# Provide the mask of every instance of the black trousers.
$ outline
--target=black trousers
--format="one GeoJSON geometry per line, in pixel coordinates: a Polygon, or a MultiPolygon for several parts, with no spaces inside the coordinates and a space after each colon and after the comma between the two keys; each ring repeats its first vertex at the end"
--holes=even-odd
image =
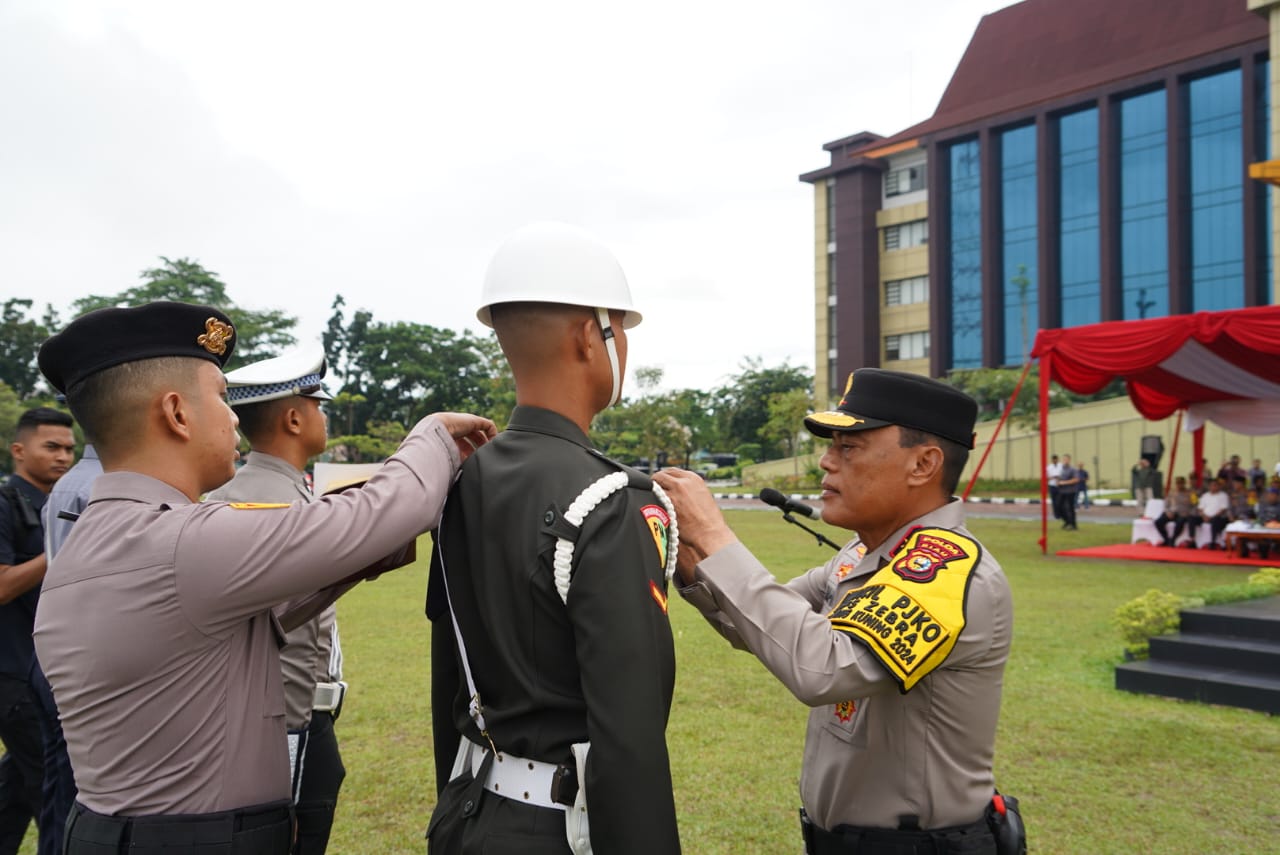
{"type": "Polygon", "coordinates": [[[1057,498],[1056,517],[1063,520],[1065,526],[1076,527],[1076,493],[1063,491],[1060,487],[1057,498]]]}
{"type": "Polygon", "coordinates": [[[291,806],[285,801],[208,814],[130,817],[100,815],[78,803],[72,809],[66,833],[66,855],[169,855],[173,853],[199,853],[203,855],[286,855],[289,851],[294,829],[291,806]]]}
{"type": "Polygon", "coordinates": [[[41,715],[39,704],[27,680],[0,674],[0,737],[7,751],[0,759],[0,855],[10,855],[17,852],[32,820],[40,815],[44,774],[44,746],[40,721],[41,715]]]}
{"type": "Polygon", "coordinates": [[[74,805],[77,791],[63,733],[50,686],[37,663],[32,670],[32,690],[41,707],[41,724],[44,747],[44,768],[42,804],[38,820],[39,836],[38,855],[62,855],[64,834],[68,816],[74,805]]]}
{"type": "Polygon", "coordinates": [[[1162,514],[1153,522],[1159,532],[1166,546],[1172,546],[1191,520],[1190,530],[1194,540],[1194,533],[1196,525],[1194,516],[1176,515],[1170,516],[1167,512],[1162,514]],[[1174,522],[1174,527],[1172,535],[1169,534],[1168,527],[1169,522],[1174,522]]]}
{"type": "Polygon", "coordinates": [[[334,728],[333,713],[317,711],[313,713],[308,730],[302,777],[295,812],[297,827],[297,836],[292,851],[294,855],[322,855],[326,850],[334,818],[339,792],[346,774],[334,728]]]}

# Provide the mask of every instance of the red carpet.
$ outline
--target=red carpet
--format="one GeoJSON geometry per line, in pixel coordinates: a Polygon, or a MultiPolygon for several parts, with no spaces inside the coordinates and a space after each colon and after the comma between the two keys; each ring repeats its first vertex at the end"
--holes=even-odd
{"type": "Polygon", "coordinates": [[[1181,563],[1225,565],[1245,567],[1261,567],[1280,566],[1280,555],[1264,560],[1251,556],[1243,559],[1222,550],[1171,548],[1140,542],[1132,544],[1120,544],[1063,550],[1056,552],[1060,556],[1105,558],[1115,560],[1136,560],[1181,563]]]}

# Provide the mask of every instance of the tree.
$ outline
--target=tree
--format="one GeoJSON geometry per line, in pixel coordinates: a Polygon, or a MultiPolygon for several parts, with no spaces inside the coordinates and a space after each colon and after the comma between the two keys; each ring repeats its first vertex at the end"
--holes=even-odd
{"type": "Polygon", "coordinates": [[[639,451],[650,461],[650,471],[655,470],[670,460],[687,456],[692,432],[678,420],[672,396],[659,394],[657,390],[663,376],[663,370],[658,367],[642,367],[635,370],[636,384],[641,390],[641,397],[626,409],[637,435],[639,451]]]}
{"type": "Polygon", "coordinates": [[[12,298],[5,301],[0,309],[0,379],[20,401],[33,396],[43,382],[36,360],[39,347],[57,325],[57,314],[48,305],[43,321],[37,321],[27,316],[34,302],[29,299],[12,298]]]}
{"type": "Polygon", "coordinates": [[[814,377],[801,368],[784,363],[780,366],[765,369],[759,357],[743,360],[741,373],[730,378],[728,385],[718,390],[715,397],[717,416],[720,420],[721,440],[727,444],[735,445],[761,441],[764,459],[775,459],[781,456],[782,450],[778,442],[763,443],[762,431],[768,419],[768,401],[772,395],[797,390],[812,390],[814,377]]]}
{"type": "Polygon", "coordinates": [[[10,444],[14,436],[18,420],[25,409],[16,393],[7,383],[0,381],[0,441],[0,473],[10,473],[13,469],[13,462],[10,450],[10,444]]]}
{"type": "Polygon", "coordinates": [[[479,379],[480,387],[477,392],[478,414],[491,418],[500,429],[504,428],[516,403],[516,390],[513,375],[494,334],[485,337],[472,339],[475,349],[480,356],[482,365],[479,379]]]}
{"type": "Polygon", "coordinates": [[[343,462],[375,462],[383,460],[395,452],[408,432],[402,423],[393,421],[389,422],[372,421],[366,424],[364,434],[351,434],[333,437],[328,443],[328,448],[337,451],[343,462]]]}
{"type": "Polygon", "coordinates": [[[489,394],[488,373],[493,354],[469,330],[462,333],[411,322],[373,322],[368,312],[358,312],[347,332],[343,392],[363,394],[367,402],[354,408],[356,424],[366,421],[399,422],[410,426],[427,414],[443,410],[488,411],[494,406],[489,394]]]}
{"type": "Polygon", "coordinates": [[[795,461],[795,476],[799,478],[798,445],[807,442],[809,436],[803,425],[804,418],[812,411],[813,403],[812,394],[806,389],[793,389],[786,392],[775,393],[769,397],[767,406],[768,418],[761,432],[763,437],[783,446],[787,449],[787,455],[795,461]]]}
{"type": "MultiPolygon", "coordinates": [[[[978,369],[953,370],[945,381],[964,391],[978,402],[978,421],[999,418],[1013,393],[1022,369],[1002,368],[982,368],[978,369]]],[[[1032,367],[1022,387],[1010,416],[1013,423],[1023,428],[1034,429],[1039,425],[1039,365],[1032,367]]],[[[1055,386],[1050,389],[1050,407],[1053,408],[1116,397],[1126,394],[1123,381],[1115,380],[1097,393],[1090,395],[1080,395],[1055,386]]]]}
{"type": "Polygon", "coordinates": [[[140,284],[111,295],[91,295],[75,301],[73,307],[76,316],[102,307],[135,306],[158,300],[168,300],[212,306],[221,309],[231,318],[236,331],[234,355],[227,365],[228,370],[278,354],[296,342],[292,332],[297,323],[297,318],[276,309],[256,310],[235,306],[227,294],[225,285],[214,272],[208,271],[195,261],[184,258],[174,260],[161,256],[161,266],[142,271],[140,284]]]}

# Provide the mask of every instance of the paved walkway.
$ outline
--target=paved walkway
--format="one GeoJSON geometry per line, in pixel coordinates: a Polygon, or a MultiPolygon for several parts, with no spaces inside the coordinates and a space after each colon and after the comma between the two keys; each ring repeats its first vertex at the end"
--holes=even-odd
{"type": "MultiPolygon", "coordinates": [[[[966,502],[966,515],[971,518],[989,518],[1014,519],[1039,522],[1041,513],[1039,504],[975,502],[966,502]]],[[[1129,526],[1138,515],[1136,507],[1096,505],[1090,508],[1078,510],[1078,521],[1084,523],[1097,523],[1129,526]]],[[[739,492],[716,492],[717,501],[721,509],[778,510],[762,502],[752,494],[739,492]]],[[[820,500],[809,498],[810,494],[801,494],[803,502],[821,508],[820,500]]],[[[1050,527],[1058,525],[1050,515],[1050,527]]]]}

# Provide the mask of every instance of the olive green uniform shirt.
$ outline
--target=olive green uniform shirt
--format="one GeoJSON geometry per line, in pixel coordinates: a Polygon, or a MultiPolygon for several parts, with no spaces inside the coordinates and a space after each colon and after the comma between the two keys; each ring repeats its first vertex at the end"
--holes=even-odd
{"type": "MultiPolygon", "coordinates": [[[[666,608],[665,549],[650,521],[662,519],[648,477],[604,458],[575,424],[549,410],[519,405],[505,430],[468,460],[449,499],[437,537],[432,573],[438,573],[442,555],[452,601],[492,738],[500,751],[548,763],[571,762],[571,745],[591,741],[585,781],[593,852],[611,855],[672,855],[680,850],[665,733],[675,678],[674,646],[666,608]],[[630,484],[601,502],[576,533],[563,515],[582,491],[600,477],[621,471],[630,471],[630,484]],[[567,605],[554,588],[552,556],[559,532],[577,536],[567,605]]],[[[476,851],[529,852],[533,835],[567,851],[563,812],[521,804],[486,793],[481,811],[473,821],[476,851]]],[[[454,725],[478,744],[486,744],[468,714],[468,696],[464,682],[457,687],[454,725]]],[[[443,596],[433,578],[433,595],[443,596]]]]}

